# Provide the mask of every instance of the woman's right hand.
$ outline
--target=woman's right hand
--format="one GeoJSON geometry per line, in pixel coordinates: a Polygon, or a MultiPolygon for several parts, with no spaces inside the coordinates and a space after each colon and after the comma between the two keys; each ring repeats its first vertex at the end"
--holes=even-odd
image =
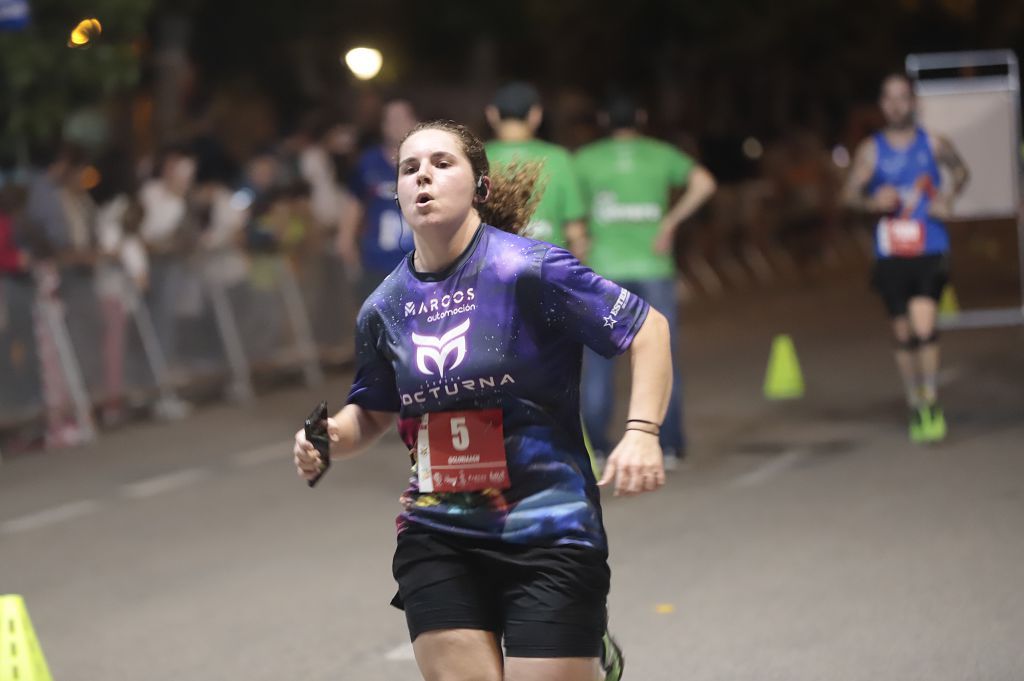
{"type": "MultiPolygon", "coordinates": [[[[354,457],[371,445],[382,434],[394,424],[395,416],[394,412],[368,411],[355,404],[348,404],[333,416],[326,419],[326,433],[330,448],[331,461],[354,457]]],[[[294,461],[299,477],[309,481],[325,468],[319,454],[314,446],[306,437],[304,429],[296,432],[293,453],[294,461]]]]}
{"type": "MultiPolygon", "coordinates": [[[[304,429],[299,429],[295,435],[295,442],[293,453],[298,476],[307,481],[313,479],[324,467],[319,453],[311,442],[306,438],[304,429]]],[[[333,418],[327,418],[328,432],[333,434],[337,429],[337,425],[333,418]]],[[[331,437],[332,442],[336,439],[331,437]]]]}

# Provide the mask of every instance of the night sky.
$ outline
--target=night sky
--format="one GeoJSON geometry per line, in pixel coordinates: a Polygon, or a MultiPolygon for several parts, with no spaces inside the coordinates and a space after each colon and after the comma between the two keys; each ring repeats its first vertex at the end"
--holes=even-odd
{"type": "MultiPolygon", "coordinates": [[[[1001,48],[1024,49],[1024,3],[1007,0],[825,0],[749,1],[637,0],[626,2],[528,0],[503,4],[451,0],[435,3],[378,0],[371,3],[265,0],[257,5],[240,0],[194,3],[190,49],[207,86],[254,77],[286,107],[315,101],[350,83],[337,58],[346,47],[364,42],[384,50],[386,62],[381,85],[421,82],[474,85],[512,77],[532,79],[546,91],[570,88],[601,98],[610,89],[627,89],[650,101],[677,91],[688,100],[713,98],[730,100],[728,127],[772,127],[772,117],[763,112],[784,91],[793,117],[816,115],[820,108],[831,121],[852,101],[873,99],[879,76],[900,66],[909,52],[1001,48]]],[[[718,102],[687,106],[676,123],[706,128],[718,102]]]]}

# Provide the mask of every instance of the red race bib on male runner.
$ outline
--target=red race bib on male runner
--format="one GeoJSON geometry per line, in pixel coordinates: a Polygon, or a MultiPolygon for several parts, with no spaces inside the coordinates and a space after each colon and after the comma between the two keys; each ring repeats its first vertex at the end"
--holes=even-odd
{"type": "Polygon", "coordinates": [[[882,218],[878,226],[880,251],[885,255],[900,257],[915,257],[920,255],[924,252],[925,244],[925,231],[924,226],[919,220],[900,218],[882,218]]]}

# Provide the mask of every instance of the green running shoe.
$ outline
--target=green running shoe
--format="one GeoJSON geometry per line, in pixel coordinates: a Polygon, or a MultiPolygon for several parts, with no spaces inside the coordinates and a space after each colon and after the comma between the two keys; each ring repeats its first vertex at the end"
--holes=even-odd
{"type": "Polygon", "coordinates": [[[927,442],[925,431],[924,422],[926,415],[926,407],[920,407],[911,410],[909,420],[909,436],[911,441],[915,444],[922,444],[927,442]]]}
{"type": "Polygon", "coordinates": [[[923,431],[926,441],[934,443],[943,441],[946,437],[947,433],[947,426],[943,410],[936,402],[923,408],[923,420],[922,418],[923,431]]]}
{"type": "Polygon", "coordinates": [[[605,681],[620,681],[623,674],[625,661],[621,649],[608,632],[605,631],[602,641],[602,653],[600,663],[605,675],[604,677],[605,681]]]}

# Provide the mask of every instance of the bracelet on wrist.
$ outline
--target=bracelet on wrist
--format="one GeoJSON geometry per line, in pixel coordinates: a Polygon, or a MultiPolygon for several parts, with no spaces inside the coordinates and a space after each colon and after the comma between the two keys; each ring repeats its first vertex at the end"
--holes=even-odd
{"type": "Polygon", "coordinates": [[[656,431],[649,430],[641,428],[633,427],[626,427],[625,430],[628,431],[632,431],[639,432],[658,437],[660,434],[656,431]]]}
{"type": "Polygon", "coordinates": [[[641,423],[653,426],[660,429],[661,425],[660,423],[655,422],[643,419],[635,418],[631,418],[626,421],[628,423],[641,423]]]}

